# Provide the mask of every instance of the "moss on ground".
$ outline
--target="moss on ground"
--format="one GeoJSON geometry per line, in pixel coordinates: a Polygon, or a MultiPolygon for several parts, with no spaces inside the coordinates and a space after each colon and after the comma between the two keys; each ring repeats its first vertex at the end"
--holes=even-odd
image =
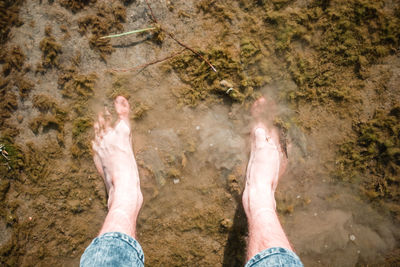
{"type": "Polygon", "coordinates": [[[0,105],[0,126],[4,126],[5,122],[6,124],[6,119],[11,117],[13,113],[18,107],[18,98],[16,94],[10,90],[11,83],[9,79],[4,79],[0,78],[0,100],[1,98],[0,105]]]}
{"type": "MultiPolygon", "coordinates": [[[[8,159],[0,155],[0,175],[5,179],[18,179],[19,173],[25,165],[24,160],[24,155],[22,151],[21,147],[14,143],[14,139],[7,136],[0,136],[0,144],[4,145],[3,149],[8,153],[8,159]]],[[[3,197],[7,193],[4,187],[2,191],[3,197]]]]}
{"type": "Polygon", "coordinates": [[[21,77],[23,77],[24,76],[19,76],[14,79],[14,82],[18,88],[19,92],[19,95],[21,100],[25,100],[29,95],[29,93],[33,90],[34,86],[33,82],[30,80],[21,77]]]}
{"type": "Polygon", "coordinates": [[[42,52],[42,61],[37,67],[37,71],[40,72],[44,72],[46,68],[60,67],[59,66],[59,56],[62,52],[60,44],[56,42],[55,38],[51,35],[51,29],[48,25],[45,29],[45,36],[40,43],[39,47],[42,52]]]}
{"type": "Polygon", "coordinates": [[[212,49],[207,53],[201,52],[202,56],[208,60],[218,71],[214,72],[207,63],[194,54],[187,54],[177,57],[170,62],[172,68],[179,76],[182,81],[189,86],[182,88],[178,95],[182,103],[194,106],[200,101],[209,100],[224,100],[242,103],[248,100],[254,99],[257,95],[255,91],[270,81],[267,77],[261,75],[262,70],[252,67],[260,61],[262,53],[256,44],[251,40],[244,40],[241,45],[240,55],[234,56],[230,50],[217,48],[212,49]]]}
{"type": "Polygon", "coordinates": [[[87,99],[94,95],[94,88],[97,77],[95,73],[87,74],[88,75],[78,73],[77,69],[73,67],[65,68],[63,72],[58,79],[58,84],[63,96],[75,99],[87,99]]]}
{"type": "Polygon", "coordinates": [[[5,49],[1,52],[0,57],[0,61],[4,63],[3,68],[3,74],[6,76],[10,74],[13,69],[17,71],[21,71],[23,67],[24,63],[26,57],[22,50],[19,46],[13,46],[8,49],[5,49]]]}
{"type": "Polygon", "coordinates": [[[97,76],[95,73],[85,74],[80,74],[75,66],[70,66],[72,67],[65,68],[58,78],[58,85],[62,95],[72,101],[72,106],[69,118],[72,120],[72,144],[70,148],[70,152],[74,159],[80,159],[83,157],[89,157],[90,153],[90,141],[91,137],[88,130],[91,129],[92,124],[92,120],[87,117],[92,113],[89,111],[88,100],[95,95],[95,85],[97,80],[97,76]]]}
{"type": "Polygon", "coordinates": [[[400,199],[400,182],[399,178],[400,170],[400,107],[396,106],[387,112],[377,110],[374,117],[365,122],[359,122],[354,124],[354,128],[356,135],[355,139],[342,144],[339,151],[337,162],[338,169],[336,175],[341,179],[347,181],[356,181],[361,183],[363,192],[372,200],[381,200],[390,203],[389,208],[398,219],[400,219],[400,207],[399,203],[400,199]]]}
{"type": "Polygon", "coordinates": [[[123,30],[123,26],[122,24],[126,19],[126,8],[119,1],[115,1],[103,2],[97,5],[96,14],[87,15],[79,19],[78,23],[79,27],[80,34],[89,34],[89,43],[92,49],[98,52],[102,59],[106,61],[107,55],[111,54],[115,50],[111,45],[110,39],[100,39],[101,37],[109,35],[111,33],[119,32],[123,30]]]}
{"type": "Polygon", "coordinates": [[[92,4],[96,2],[96,0],[61,0],[60,3],[60,5],[70,10],[74,13],[75,13],[81,10],[86,6],[90,4],[92,4]]]}
{"type": "Polygon", "coordinates": [[[78,117],[73,121],[72,136],[73,144],[71,147],[70,151],[74,158],[80,158],[84,156],[89,156],[90,154],[90,146],[89,129],[92,129],[93,124],[93,120],[91,118],[85,117],[78,117]]]}
{"type": "Polygon", "coordinates": [[[34,96],[32,100],[33,107],[37,108],[41,114],[30,121],[29,126],[33,133],[38,134],[47,132],[51,130],[57,130],[57,141],[60,146],[64,146],[64,130],[65,124],[67,120],[68,115],[66,110],[60,106],[60,104],[49,96],[43,94],[39,94],[34,96]]]}
{"type": "Polygon", "coordinates": [[[342,74],[353,73],[350,79],[364,79],[369,75],[365,71],[367,67],[376,62],[380,58],[395,53],[400,42],[400,28],[395,26],[400,23],[399,17],[394,14],[388,14],[382,11],[383,1],[362,0],[350,1],[337,1],[311,1],[306,8],[294,9],[277,9],[275,4],[267,2],[262,4],[265,11],[265,23],[272,28],[275,39],[274,45],[276,52],[284,57],[293,79],[298,86],[299,90],[289,92],[288,97],[292,102],[311,101],[325,102],[331,100],[335,102],[352,99],[351,91],[358,89],[356,85],[350,87],[340,83],[335,77],[338,70],[342,74]],[[315,51],[313,60],[312,55],[300,52],[294,47],[299,44],[315,51]]]}
{"type": "Polygon", "coordinates": [[[19,9],[22,4],[25,0],[1,0],[0,3],[0,44],[2,44],[6,42],[9,36],[10,30],[12,26],[20,26],[24,23],[19,19],[19,9]]]}

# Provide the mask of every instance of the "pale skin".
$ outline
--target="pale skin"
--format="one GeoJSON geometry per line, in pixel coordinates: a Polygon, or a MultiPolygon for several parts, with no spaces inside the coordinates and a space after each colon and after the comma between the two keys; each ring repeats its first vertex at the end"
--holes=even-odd
{"type": "Polygon", "coordinates": [[[100,174],[104,179],[108,191],[109,199],[108,205],[109,210],[104,223],[100,231],[99,235],[109,232],[121,232],[136,238],[136,223],[139,212],[143,202],[143,197],[140,188],[140,183],[138,170],[131,143],[131,130],[129,120],[130,106],[127,100],[123,96],[119,96],[114,100],[115,109],[118,115],[118,120],[113,128],[111,125],[111,119],[107,111],[99,114],[98,121],[94,124],[95,132],[95,138],[92,144],[95,164],[100,174]]]}
{"type": "Polygon", "coordinates": [[[273,127],[267,128],[266,124],[262,122],[261,110],[265,110],[266,102],[265,98],[260,98],[254,104],[252,110],[252,114],[256,123],[252,130],[252,142],[251,153],[247,169],[246,178],[246,183],[242,198],[243,206],[247,217],[249,230],[247,253],[247,260],[249,260],[258,253],[266,249],[273,247],[280,247],[293,250],[283,230],[276,212],[276,204],[274,194],[280,177],[283,173],[286,165],[286,160],[279,144],[279,135],[277,129],[273,127]]]}
{"type": "MultiPolygon", "coordinates": [[[[136,238],[136,221],[143,202],[143,198],[140,188],[140,183],[138,170],[132,147],[131,127],[129,122],[130,104],[123,96],[119,96],[114,101],[115,109],[118,115],[118,119],[114,126],[111,125],[111,116],[107,110],[99,114],[98,121],[94,124],[95,138],[92,143],[95,164],[99,173],[104,179],[109,197],[108,204],[109,210],[99,235],[109,232],[121,232],[136,238]]],[[[275,208],[275,202],[274,193],[280,176],[284,169],[285,161],[279,145],[279,140],[276,129],[267,129],[266,125],[259,119],[257,110],[265,108],[265,99],[261,98],[254,103],[253,110],[253,115],[257,123],[253,128],[251,153],[246,176],[246,184],[242,200],[248,221],[249,229],[247,256],[248,260],[256,254],[270,247],[281,247],[293,250],[280,224],[275,208]]]]}

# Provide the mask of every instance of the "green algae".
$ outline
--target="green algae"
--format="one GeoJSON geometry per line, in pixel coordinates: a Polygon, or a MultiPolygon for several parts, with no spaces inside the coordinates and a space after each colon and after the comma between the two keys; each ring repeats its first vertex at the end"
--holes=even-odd
{"type": "Polygon", "coordinates": [[[14,82],[15,82],[18,87],[19,93],[21,100],[22,100],[26,99],[29,95],[29,93],[33,90],[34,86],[33,82],[31,80],[25,79],[21,77],[17,77],[14,82]]]}
{"type": "Polygon", "coordinates": [[[92,125],[93,125],[92,119],[85,117],[81,118],[80,116],[73,121],[72,135],[73,137],[73,144],[71,147],[70,151],[74,158],[80,158],[84,156],[89,156],[90,154],[89,128],[90,129],[92,129],[92,125]]]}
{"type": "Polygon", "coordinates": [[[71,67],[65,69],[58,79],[58,84],[63,96],[75,99],[87,99],[94,95],[94,91],[95,83],[97,79],[97,75],[95,73],[85,74],[79,74],[75,68],[71,67]]]}
{"type": "Polygon", "coordinates": [[[32,100],[32,105],[38,109],[42,112],[46,112],[54,109],[57,105],[55,101],[50,97],[46,95],[42,94],[38,94],[40,95],[35,95],[32,100]]]}
{"type": "Polygon", "coordinates": [[[75,13],[81,10],[86,6],[90,4],[92,4],[96,2],[96,0],[61,0],[60,3],[60,5],[70,10],[74,13],[75,13]]]}
{"type": "Polygon", "coordinates": [[[96,74],[93,73],[88,75],[83,75],[79,74],[73,77],[73,86],[75,91],[79,96],[84,98],[88,98],[94,95],[94,89],[95,81],[97,78],[96,74]]]}
{"type": "Polygon", "coordinates": [[[62,131],[63,127],[63,123],[56,118],[55,116],[51,115],[40,115],[30,121],[29,126],[33,133],[37,134],[42,133],[49,132],[47,131],[54,129],[52,130],[62,131]]]}
{"type": "Polygon", "coordinates": [[[21,71],[23,67],[26,57],[24,53],[20,47],[18,46],[12,46],[12,47],[1,52],[0,59],[4,63],[3,68],[3,74],[6,76],[10,74],[13,69],[17,71],[21,71]]]}
{"type": "Polygon", "coordinates": [[[0,2],[0,44],[2,44],[6,42],[9,36],[10,30],[12,26],[20,26],[24,23],[19,19],[19,11],[20,7],[24,1],[25,0],[21,0],[9,1],[3,0],[1,1],[0,2]]]}
{"type": "Polygon", "coordinates": [[[279,8],[273,3],[266,1],[260,4],[265,10],[265,21],[266,25],[274,35],[275,41],[271,44],[277,53],[283,56],[288,66],[293,79],[300,89],[288,92],[288,99],[295,104],[304,101],[311,101],[326,102],[330,100],[334,102],[340,102],[354,98],[349,92],[355,88],[349,88],[338,83],[332,70],[339,69],[348,76],[353,72],[353,77],[347,79],[364,79],[369,75],[365,71],[367,67],[376,62],[381,57],[394,53],[399,44],[400,36],[400,29],[393,27],[400,22],[398,17],[382,12],[382,1],[356,0],[358,1],[337,1],[337,5],[324,1],[311,1],[306,8],[291,9],[279,8]],[[295,48],[299,43],[309,49],[309,53],[300,52],[295,48]]]}
{"type": "Polygon", "coordinates": [[[73,138],[77,138],[78,137],[84,133],[88,131],[87,130],[92,128],[92,120],[88,118],[78,118],[73,122],[73,126],[72,131],[73,138]]]}
{"type": "Polygon", "coordinates": [[[133,104],[132,110],[132,116],[134,120],[138,120],[142,119],[145,115],[146,113],[150,108],[147,104],[141,102],[137,102],[133,104]]]}
{"type": "Polygon", "coordinates": [[[162,30],[161,25],[157,24],[155,24],[154,27],[155,29],[151,31],[152,35],[151,40],[157,44],[160,45],[163,43],[166,37],[166,35],[164,31],[162,30]]]}
{"type": "MultiPolygon", "coordinates": [[[[26,57],[20,46],[15,45],[4,49],[1,53],[0,58],[0,62],[4,63],[3,66],[3,73],[5,77],[11,77],[7,81],[7,85],[11,86],[13,85],[18,87],[19,94],[21,100],[25,100],[29,95],[30,91],[35,87],[32,81],[24,77],[24,74],[29,70],[29,66],[25,67],[24,62],[25,64],[26,57]]],[[[1,83],[4,85],[4,82],[1,83]]]]}
{"type": "MultiPolygon", "coordinates": [[[[83,232],[84,227],[79,231],[70,228],[67,221],[66,227],[64,223],[65,218],[72,220],[78,219],[78,217],[70,217],[71,213],[75,214],[87,209],[88,205],[82,204],[87,194],[80,192],[81,195],[74,193],[74,185],[69,181],[78,181],[81,179],[86,179],[87,175],[79,175],[79,166],[74,165],[75,174],[63,176],[63,180],[67,180],[63,186],[59,186],[53,183],[46,184],[45,188],[53,188],[53,192],[49,191],[38,191],[43,195],[49,198],[50,201],[61,199],[68,199],[67,203],[61,202],[55,202],[58,209],[63,214],[62,219],[63,225],[54,220],[46,224],[48,228],[59,233],[50,232],[49,237],[39,237],[43,242],[50,243],[56,240],[63,240],[70,248],[57,248],[55,252],[48,251],[46,248],[37,250],[29,255],[35,258],[46,260],[56,253],[58,257],[69,257],[75,253],[77,248],[80,249],[84,245],[80,245],[88,234],[83,232]]],[[[321,103],[332,100],[338,103],[349,101],[353,87],[348,85],[335,88],[337,84],[335,74],[344,70],[338,69],[337,65],[330,65],[320,70],[321,64],[315,66],[315,61],[309,59],[307,55],[300,54],[296,59],[287,59],[286,63],[290,61],[291,70],[293,79],[297,79],[296,84],[301,84],[301,88],[293,94],[293,102],[299,102],[302,100],[311,101],[315,99],[321,103]],[[295,65],[297,59],[300,61],[299,66],[295,65]],[[308,63],[300,62],[302,61],[308,61],[308,63]]],[[[205,88],[213,88],[214,84],[217,90],[203,93],[206,95],[204,100],[212,99],[233,101],[244,102],[251,99],[259,87],[263,83],[262,79],[266,79],[264,75],[257,75],[256,69],[254,74],[249,73],[247,68],[244,73],[251,78],[256,86],[250,86],[242,91],[241,84],[241,78],[238,79],[235,75],[227,76],[219,80],[215,79],[213,83],[210,87],[206,83],[205,88]],[[232,85],[232,90],[228,87],[225,85],[232,85]],[[229,90],[230,96],[225,92],[229,90]],[[220,83],[225,80],[227,83],[220,83]]],[[[19,264],[19,256],[25,252],[24,245],[18,245],[18,240],[33,240],[38,237],[33,236],[29,234],[29,230],[19,226],[22,219],[18,217],[16,212],[14,211],[7,214],[8,222],[15,229],[16,236],[12,238],[13,242],[2,247],[0,254],[4,255],[0,261],[3,265],[3,259],[7,260],[10,265],[14,266],[19,264]]],[[[222,214],[220,210],[213,210],[210,214],[200,210],[200,215],[194,216],[192,212],[186,214],[185,220],[192,222],[178,229],[183,232],[193,230],[197,233],[198,230],[203,231],[208,234],[212,234],[221,231],[220,224],[226,220],[221,216],[215,216],[215,214],[222,214]],[[208,218],[208,224],[204,223],[208,218]]],[[[244,51],[229,51],[228,54],[242,65],[250,67],[264,62],[264,60],[247,64],[237,58],[244,57],[247,53],[250,60],[261,55],[266,56],[261,50],[265,44],[261,44],[249,36],[245,36],[240,43],[240,49],[244,51]]],[[[80,100],[92,97],[84,94],[80,94],[76,91],[75,84],[72,82],[66,86],[62,85],[60,89],[62,93],[69,91],[69,93],[63,95],[73,102],[73,111],[70,113],[72,117],[83,116],[87,116],[87,102],[80,100]]],[[[280,37],[277,51],[280,53],[294,53],[293,44],[299,41],[307,45],[311,43],[306,34],[301,37],[299,33],[297,36],[292,33],[295,29],[288,27],[287,32],[283,32],[280,37]]],[[[180,265],[184,265],[189,262],[193,262],[193,257],[200,259],[205,257],[200,251],[205,249],[196,245],[190,252],[188,257],[183,253],[174,253],[173,256],[180,265]]],[[[225,9],[223,1],[208,1],[212,4],[217,3],[215,10],[221,12],[221,16],[215,17],[219,21],[226,21],[230,24],[230,19],[235,13],[225,9]],[[229,14],[224,18],[224,14],[229,14]]],[[[252,1],[254,5],[266,7],[267,3],[272,3],[273,10],[280,12],[291,3],[289,1],[252,1]]],[[[362,55],[355,61],[354,66],[349,65],[343,65],[352,71],[354,67],[354,73],[363,73],[363,66],[369,66],[368,57],[362,55]],[[357,71],[357,62],[359,62],[360,67],[357,71]]],[[[188,98],[193,97],[189,102],[196,104],[200,101],[196,94],[202,93],[187,82],[187,88],[184,88],[182,95],[187,91],[188,98]]],[[[54,210],[49,210],[43,204],[34,205],[34,212],[42,214],[45,217],[58,213],[54,210]]],[[[375,49],[379,57],[382,57],[393,53],[389,46],[384,44],[375,49]]],[[[281,213],[290,214],[297,207],[287,201],[284,206],[277,206],[281,213]]],[[[85,125],[90,124],[87,122],[76,128],[77,136],[83,136],[90,130],[85,125]]],[[[49,160],[43,148],[35,146],[32,151],[27,153],[36,153],[45,160],[49,160]]],[[[81,155],[81,151],[87,149],[79,143],[73,148],[77,150],[73,154],[78,157],[81,155]]],[[[284,118],[275,123],[285,129],[289,129],[290,126],[284,118]]],[[[321,17],[323,11],[327,6],[323,7],[322,2],[326,3],[330,1],[320,1],[319,8],[315,8],[315,13],[319,12],[321,17]]],[[[42,113],[52,112],[52,108],[45,109],[46,104],[44,104],[44,109],[40,110],[39,105],[35,107],[42,113]]],[[[13,109],[13,103],[12,99],[9,107],[11,111],[15,110],[18,105],[18,100],[15,96],[16,101],[13,109]]],[[[232,191],[234,191],[236,187],[235,179],[231,179],[232,191]]],[[[166,227],[172,231],[175,231],[175,224],[166,227]]],[[[246,245],[244,239],[239,247],[242,250],[246,245]]],[[[204,189],[205,194],[210,194],[211,189],[204,189]]],[[[11,86],[6,86],[9,92],[14,82],[10,81],[11,86]]],[[[225,226],[224,231],[231,231],[230,227],[225,226]]],[[[232,232],[237,236],[237,230],[233,227],[232,232]]],[[[160,220],[159,225],[164,225],[165,221],[160,220]]],[[[244,79],[243,85],[246,86],[247,79],[244,79]]],[[[39,189],[32,187],[30,190],[34,191],[39,189]]],[[[312,20],[315,21],[317,16],[313,16],[312,20]]],[[[248,1],[238,1],[245,2],[251,7],[248,1]]],[[[201,64],[199,59],[195,64],[201,64]]],[[[0,186],[0,196],[3,187],[0,186]]],[[[77,75],[77,70],[72,76],[77,75]]],[[[68,81],[74,80],[73,76],[68,81]]],[[[232,255],[232,258],[237,257],[237,255],[232,255]]],[[[4,188],[7,188],[7,184],[4,184],[4,188]]],[[[84,137],[83,142],[88,139],[84,137]]],[[[42,180],[38,179],[35,181],[39,182],[42,180]]],[[[75,120],[71,123],[75,125],[75,120]]],[[[154,223],[149,225],[154,227],[154,223]]],[[[389,41],[393,40],[390,36],[389,41]]],[[[83,16],[87,13],[81,13],[83,16]]],[[[139,114],[143,114],[140,110],[139,114]]],[[[37,164],[41,164],[39,160],[37,164]]],[[[79,186],[79,182],[75,183],[79,186]]],[[[97,40],[93,38],[94,42],[97,40]]],[[[355,43],[353,39],[351,42],[355,43]]]]}
{"type": "Polygon", "coordinates": [[[345,181],[356,181],[361,183],[362,189],[366,196],[373,200],[380,199],[390,203],[389,208],[396,216],[400,216],[398,203],[400,199],[399,181],[400,165],[400,143],[399,139],[400,133],[400,106],[395,106],[388,112],[377,110],[373,118],[365,122],[360,122],[354,123],[354,128],[356,135],[354,139],[344,143],[340,147],[338,155],[336,176],[345,181]]]}
{"type": "Polygon", "coordinates": [[[98,52],[102,59],[106,61],[108,55],[115,51],[114,50],[109,39],[100,39],[101,37],[106,36],[114,32],[119,32],[123,30],[123,26],[122,24],[126,19],[126,9],[120,2],[116,1],[110,1],[112,2],[98,4],[97,8],[96,15],[87,15],[79,19],[78,23],[79,27],[79,32],[83,35],[89,33],[89,43],[91,48],[98,52]]]}
{"type": "Polygon", "coordinates": [[[212,63],[218,71],[216,72],[212,71],[209,66],[195,55],[191,54],[184,55],[177,57],[170,63],[174,71],[176,71],[181,81],[188,85],[188,87],[183,87],[178,93],[181,102],[188,105],[194,106],[200,101],[208,100],[209,101],[228,100],[231,102],[237,102],[242,103],[246,100],[250,100],[255,98],[254,91],[266,84],[269,78],[263,78],[258,72],[249,70],[249,66],[258,62],[260,58],[253,55],[261,54],[260,50],[256,47],[252,41],[247,40],[242,43],[240,56],[234,57],[232,51],[216,48],[212,49],[207,53],[201,53],[205,58],[212,63]]]}
{"type": "Polygon", "coordinates": [[[18,98],[16,94],[10,90],[10,81],[6,79],[2,79],[4,80],[0,80],[0,95],[2,100],[0,103],[0,109],[1,111],[0,116],[3,120],[0,120],[0,124],[2,127],[5,123],[5,119],[10,118],[15,110],[18,108],[18,98]]]}
{"type": "Polygon", "coordinates": [[[7,151],[8,155],[7,154],[8,160],[1,156],[0,163],[0,173],[2,177],[9,179],[14,179],[18,177],[18,173],[24,166],[24,158],[22,150],[20,146],[14,143],[13,138],[4,136],[0,138],[0,144],[4,145],[4,149],[7,151]]]}
{"type": "Polygon", "coordinates": [[[48,159],[45,153],[40,153],[41,149],[32,143],[27,143],[24,152],[25,166],[24,171],[27,175],[29,180],[34,183],[41,183],[45,181],[49,175],[50,171],[48,164],[48,159]]]}
{"type": "Polygon", "coordinates": [[[32,100],[33,107],[37,108],[41,114],[35,118],[30,121],[29,126],[33,133],[36,134],[45,133],[51,130],[56,130],[57,132],[56,138],[59,145],[62,146],[64,145],[64,130],[65,124],[67,120],[68,115],[67,111],[58,104],[55,100],[48,96],[43,94],[39,94],[34,96],[32,100]]]}
{"type": "Polygon", "coordinates": [[[132,88],[131,87],[132,82],[131,81],[131,76],[129,75],[123,74],[119,74],[111,73],[112,77],[112,86],[106,91],[106,95],[108,99],[113,100],[118,96],[123,96],[127,99],[129,100],[131,95],[132,88]]]}
{"type": "Polygon", "coordinates": [[[41,41],[39,45],[39,47],[42,52],[42,61],[37,67],[37,71],[42,73],[46,71],[44,70],[47,68],[59,67],[59,56],[62,52],[60,44],[56,42],[55,38],[51,35],[51,27],[47,26],[45,29],[45,36],[41,41]]]}
{"type": "Polygon", "coordinates": [[[217,20],[221,22],[225,22],[226,21],[231,22],[234,17],[234,13],[224,7],[224,5],[214,0],[202,0],[197,3],[197,7],[199,11],[201,11],[206,14],[211,13],[217,20]]]}

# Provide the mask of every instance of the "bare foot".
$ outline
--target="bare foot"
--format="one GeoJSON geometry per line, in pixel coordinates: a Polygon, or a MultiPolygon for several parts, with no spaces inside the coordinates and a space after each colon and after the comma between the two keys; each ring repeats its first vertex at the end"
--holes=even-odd
{"type": "Polygon", "coordinates": [[[265,98],[261,98],[254,103],[252,111],[253,117],[256,122],[252,131],[252,142],[251,153],[247,169],[245,189],[242,198],[243,206],[246,213],[248,224],[248,234],[247,257],[248,260],[258,253],[272,247],[280,247],[292,250],[291,246],[280,224],[276,211],[276,206],[274,194],[278,183],[279,178],[285,168],[286,162],[280,147],[278,130],[272,126],[273,111],[274,107],[272,100],[268,103],[265,98]]]}
{"type": "Polygon", "coordinates": [[[93,158],[100,175],[103,177],[109,198],[108,201],[108,207],[110,208],[118,194],[118,200],[128,202],[134,201],[138,212],[142,203],[142,195],[140,189],[140,184],[138,171],[131,143],[131,130],[129,120],[130,107],[128,101],[123,96],[119,96],[114,100],[115,109],[118,115],[118,119],[114,127],[111,127],[111,116],[107,109],[104,113],[99,113],[98,120],[94,125],[95,131],[95,138],[92,144],[94,154],[93,158]]]}
{"type": "MultiPolygon", "coordinates": [[[[286,164],[286,158],[284,157],[279,144],[279,136],[277,128],[272,126],[267,126],[265,111],[269,105],[264,96],[255,102],[252,109],[252,113],[253,117],[256,122],[252,131],[252,142],[251,153],[247,169],[245,189],[243,193],[243,204],[247,217],[252,217],[264,210],[275,210],[276,207],[274,195],[278,182],[280,176],[283,172],[286,164]]],[[[269,120],[271,119],[271,115],[267,115],[269,120]]]]}

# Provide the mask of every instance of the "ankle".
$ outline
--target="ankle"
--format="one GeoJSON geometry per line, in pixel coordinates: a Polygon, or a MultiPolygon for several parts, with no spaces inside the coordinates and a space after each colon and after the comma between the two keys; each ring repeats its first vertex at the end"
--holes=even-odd
{"type": "Polygon", "coordinates": [[[249,219],[255,216],[262,211],[274,211],[275,213],[276,207],[276,203],[274,195],[274,191],[272,189],[268,190],[260,190],[257,188],[252,188],[246,187],[242,198],[243,204],[246,214],[249,219]]]}

